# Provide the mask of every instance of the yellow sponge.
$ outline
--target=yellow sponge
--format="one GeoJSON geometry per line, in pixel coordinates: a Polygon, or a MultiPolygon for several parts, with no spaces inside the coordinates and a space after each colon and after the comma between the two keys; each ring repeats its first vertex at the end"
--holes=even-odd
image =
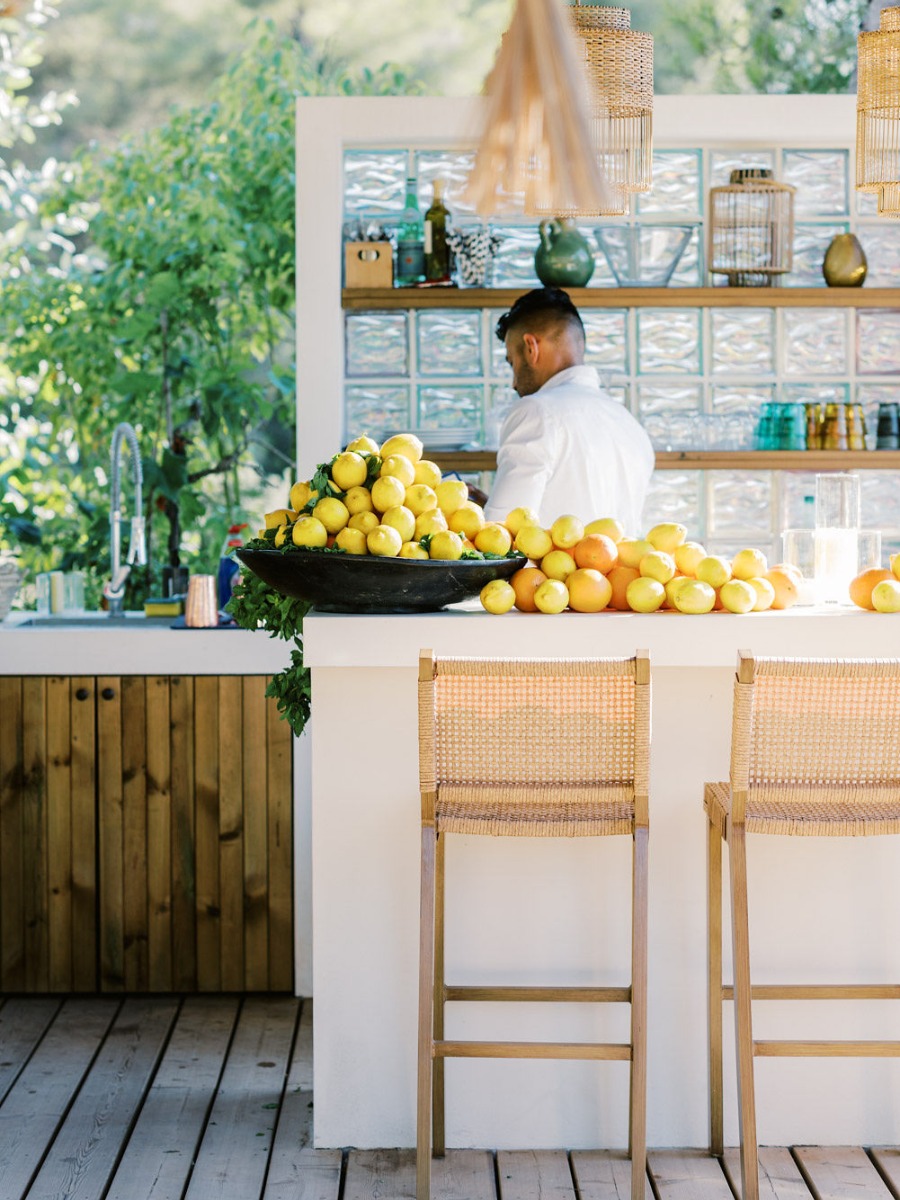
{"type": "Polygon", "coordinates": [[[170,598],[152,598],[145,601],[144,606],[144,613],[146,617],[176,617],[182,615],[184,611],[184,603],[182,598],[178,597],[170,598]]]}

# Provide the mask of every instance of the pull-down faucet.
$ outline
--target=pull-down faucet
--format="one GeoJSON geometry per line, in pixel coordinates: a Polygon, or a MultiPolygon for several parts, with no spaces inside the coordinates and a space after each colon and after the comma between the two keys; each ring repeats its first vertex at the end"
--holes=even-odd
{"type": "Polygon", "coordinates": [[[142,472],[138,442],[135,429],[130,423],[124,422],[117,425],[113,435],[111,453],[110,495],[110,546],[111,578],[102,590],[107,599],[110,616],[122,614],[124,586],[132,564],[142,565],[146,563],[145,523],[143,515],[142,486],[142,472]],[[127,443],[130,453],[134,486],[134,506],[131,521],[131,533],[126,565],[121,564],[121,454],[123,441],[127,443]]]}

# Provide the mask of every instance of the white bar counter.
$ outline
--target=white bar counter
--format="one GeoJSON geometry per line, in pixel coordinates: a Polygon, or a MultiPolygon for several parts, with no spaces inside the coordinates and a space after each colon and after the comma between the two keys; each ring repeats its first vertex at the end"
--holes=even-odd
{"type": "MultiPolygon", "coordinates": [[[[420,648],[447,655],[566,657],[628,655],[641,646],[650,650],[653,691],[650,813],[649,1142],[652,1146],[704,1146],[707,1136],[705,877],[706,820],[702,808],[702,783],[728,777],[732,687],[738,648],[773,656],[900,657],[900,619],[843,608],[693,617],[673,613],[492,616],[471,608],[417,616],[308,615],[304,651],[313,679],[313,984],[315,999],[316,1146],[411,1147],[415,1139],[416,1031],[419,871],[416,676],[420,648]]],[[[452,983],[616,984],[627,979],[630,923],[630,838],[533,839],[450,837],[447,848],[447,979],[452,983]]],[[[749,838],[753,982],[900,982],[900,838],[808,839],[749,838]]],[[[516,1148],[626,1145],[627,1063],[450,1060],[447,1064],[447,1145],[516,1148]]],[[[759,1135],[761,1144],[896,1144],[900,1127],[900,1064],[886,1060],[762,1059],[756,1065],[759,1135]]],[[[626,1040],[629,1006],[447,1005],[447,1036],[464,1038],[626,1040]]],[[[900,1038],[900,1011],[895,1002],[757,1002],[755,1037],[900,1038]]],[[[730,1004],[726,1008],[726,1141],[737,1143],[730,1004]]]]}

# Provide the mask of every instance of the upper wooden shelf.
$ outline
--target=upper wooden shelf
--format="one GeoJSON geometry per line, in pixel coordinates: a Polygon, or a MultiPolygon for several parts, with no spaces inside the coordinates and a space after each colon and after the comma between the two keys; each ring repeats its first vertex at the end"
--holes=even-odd
{"type": "MultiPolygon", "coordinates": [[[[656,469],[661,470],[690,469],[831,471],[865,470],[900,470],[900,451],[732,451],[718,450],[706,451],[678,450],[656,452],[656,469]]],[[[443,469],[468,472],[496,470],[496,452],[492,450],[431,451],[426,446],[426,456],[443,469]]]]}
{"type": "MultiPolygon", "coordinates": [[[[671,288],[568,288],[567,291],[578,308],[673,307],[806,307],[900,308],[900,288],[816,287],[724,287],[671,288]]],[[[526,288],[459,288],[447,287],[418,288],[342,289],[343,309],[354,310],[430,308],[489,308],[508,309],[526,288]]]]}

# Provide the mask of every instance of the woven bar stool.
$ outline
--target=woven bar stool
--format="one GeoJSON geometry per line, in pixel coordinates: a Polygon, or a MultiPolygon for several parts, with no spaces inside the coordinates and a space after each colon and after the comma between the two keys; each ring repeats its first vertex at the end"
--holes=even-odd
{"type": "Polygon", "coordinates": [[[430,1200],[431,1153],[444,1154],[444,1058],[453,1057],[600,1059],[630,1061],[629,1153],[632,1159],[632,1200],[643,1200],[646,1171],[646,1011],[649,722],[650,686],[649,658],[645,650],[628,659],[556,660],[437,659],[427,650],[421,653],[419,671],[419,737],[422,831],[417,1134],[417,1200],[430,1200]],[[444,844],[447,833],[540,837],[626,835],[633,837],[632,963],[630,987],[449,987],[444,980],[444,844]],[[447,1001],[631,1002],[631,1035],[628,1043],[601,1044],[530,1042],[451,1041],[444,1038],[444,1006],[447,1001]]]}
{"type": "Polygon", "coordinates": [[[721,1156],[723,1148],[722,1002],[734,999],[743,1200],[758,1200],[759,1190],[753,1058],[763,1056],[900,1057],[900,1041],[753,1041],[750,1000],[853,999],[900,998],[900,985],[751,985],[745,836],[750,833],[810,836],[862,836],[900,833],[900,660],[823,660],[755,659],[748,651],[740,651],[734,691],[730,783],[706,783],[703,802],[708,816],[708,983],[711,1152],[721,1156]],[[722,840],[729,844],[734,986],[722,986],[722,840]]]}

